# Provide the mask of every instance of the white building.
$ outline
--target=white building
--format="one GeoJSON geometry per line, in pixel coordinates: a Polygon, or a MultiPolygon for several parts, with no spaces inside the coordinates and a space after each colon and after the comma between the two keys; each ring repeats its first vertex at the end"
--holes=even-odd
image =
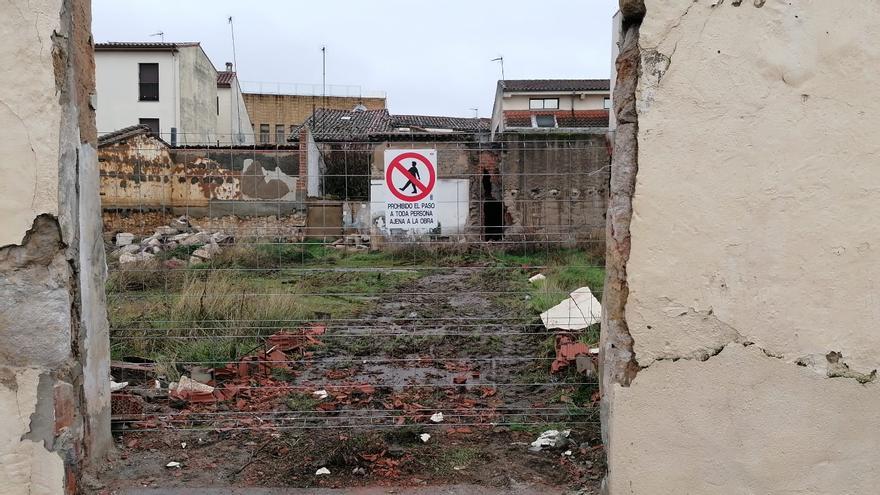
{"type": "Polygon", "coordinates": [[[610,83],[608,79],[560,80],[504,80],[498,81],[491,125],[492,133],[538,129],[545,131],[556,129],[573,130],[607,130],[610,105],[610,83]]]}
{"type": "Polygon", "coordinates": [[[139,124],[147,125],[172,145],[201,144],[246,144],[253,142],[252,129],[243,103],[237,79],[230,66],[224,73],[219,73],[198,43],[111,42],[95,44],[97,109],[96,117],[99,134],[139,124]],[[228,113],[221,116],[221,109],[223,105],[228,113]]]}
{"type": "Polygon", "coordinates": [[[218,72],[217,78],[218,108],[218,119],[217,128],[221,144],[247,145],[255,143],[253,127],[242,93],[240,83],[231,63],[227,62],[225,71],[218,72]]]}

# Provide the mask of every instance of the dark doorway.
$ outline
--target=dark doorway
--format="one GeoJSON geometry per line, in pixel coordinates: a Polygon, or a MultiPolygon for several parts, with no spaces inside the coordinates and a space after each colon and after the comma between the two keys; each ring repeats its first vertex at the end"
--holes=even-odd
{"type": "Polygon", "coordinates": [[[501,201],[497,199],[493,193],[493,189],[490,175],[484,172],[482,176],[483,208],[483,226],[484,240],[491,241],[498,241],[502,240],[503,228],[503,210],[501,201]]]}

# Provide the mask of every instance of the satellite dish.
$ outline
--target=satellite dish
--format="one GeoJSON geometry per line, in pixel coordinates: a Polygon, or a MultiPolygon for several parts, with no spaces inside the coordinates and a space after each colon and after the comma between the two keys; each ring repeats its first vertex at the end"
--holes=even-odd
{"type": "Polygon", "coordinates": [[[354,112],[364,112],[368,110],[364,105],[359,103],[353,109],[354,112]]]}

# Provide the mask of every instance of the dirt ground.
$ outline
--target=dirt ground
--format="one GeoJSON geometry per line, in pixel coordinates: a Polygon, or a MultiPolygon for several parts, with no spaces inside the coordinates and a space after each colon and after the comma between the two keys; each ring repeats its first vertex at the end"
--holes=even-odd
{"type": "Polygon", "coordinates": [[[114,402],[117,453],[93,485],[97,493],[118,493],[144,488],[297,487],[301,488],[410,487],[469,484],[513,492],[524,487],[541,487],[541,493],[598,493],[599,480],[605,468],[596,407],[596,387],[572,370],[559,374],[548,373],[553,356],[552,339],[523,295],[529,271],[474,265],[420,271],[393,292],[381,293],[356,318],[321,321],[327,330],[314,338],[321,343],[290,357],[290,364],[250,378],[248,385],[227,402],[179,403],[160,393],[147,392],[153,377],[129,377],[136,392],[114,402]],[[552,428],[572,430],[566,442],[534,453],[528,448],[541,432],[552,428]],[[129,405],[136,414],[127,421],[118,419],[129,405]],[[442,421],[431,420],[438,411],[445,415],[442,421]],[[318,390],[326,391],[327,397],[315,396],[318,390]],[[323,467],[329,474],[315,475],[323,467]]]}

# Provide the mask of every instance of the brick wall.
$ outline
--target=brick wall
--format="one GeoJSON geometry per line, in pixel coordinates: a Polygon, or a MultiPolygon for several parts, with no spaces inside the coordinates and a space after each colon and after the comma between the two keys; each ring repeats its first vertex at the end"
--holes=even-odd
{"type": "Polygon", "coordinates": [[[275,134],[277,125],[284,125],[286,138],[289,134],[292,126],[301,124],[312,115],[314,109],[319,108],[350,110],[360,103],[368,109],[375,110],[386,108],[386,98],[334,97],[326,97],[326,100],[320,96],[264,94],[252,93],[243,93],[246,107],[254,127],[256,141],[260,143],[260,125],[269,125],[269,143],[276,144],[275,134]]]}

